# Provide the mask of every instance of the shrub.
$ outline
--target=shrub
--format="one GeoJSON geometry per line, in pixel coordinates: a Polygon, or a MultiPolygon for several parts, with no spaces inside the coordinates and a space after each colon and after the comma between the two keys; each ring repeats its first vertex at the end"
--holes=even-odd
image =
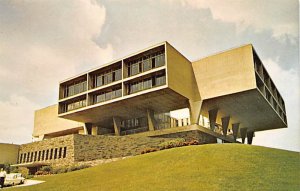
{"type": "Polygon", "coordinates": [[[52,171],[53,174],[59,174],[68,172],[68,168],[64,167],[56,167],[58,168],[54,168],[52,171]]]}
{"type": "Polygon", "coordinates": [[[50,173],[45,171],[40,170],[36,172],[35,175],[39,176],[40,175],[48,175],[50,173]]]}
{"type": "Polygon", "coordinates": [[[19,168],[18,172],[21,173],[24,178],[27,178],[29,174],[29,169],[28,169],[25,167],[19,167],[19,168]]]}
{"type": "Polygon", "coordinates": [[[152,152],[159,151],[159,149],[157,148],[147,148],[143,150],[142,149],[141,154],[144,154],[152,152]]]}
{"type": "Polygon", "coordinates": [[[166,149],[177,147],[183,146],[185,141],[186,140],[182,138],[178,138],[176,139],[164,142],[160,144],[159,143],[159,147],[161,150],[166,149]]]}
{"type": "Polygon", "coordinates": [[[50,173],[52,172],[52,167],[50,166],[44,166],[39,170],[42,171],[50,173]]]}

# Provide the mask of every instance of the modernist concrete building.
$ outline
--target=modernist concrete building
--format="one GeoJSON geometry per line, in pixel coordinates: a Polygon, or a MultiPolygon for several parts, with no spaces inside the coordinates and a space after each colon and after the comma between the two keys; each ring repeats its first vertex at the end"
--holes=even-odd
{"type": "MultiPolygon", "coordinates": [[[[138,52],[63,81],[59,85],[59,96],[58,104],[36,111],[33,135],[40,142],[21,146],[19,163],[24,163],[40,161],[34,158],[40,158],[44,161],[60,158],[76,158],[77,152],[76,140],[84,140],[83,135],[94,135],[93,140],[98,140],[92,144],[97,148],[97,142],[112,137],[134,137],[138,134],[148,138],[161,137],[165,138],[184,137],[193,137],[208,143],[220,141],[227,142],[233,142],[241,136],[243,143],[246,137],[249,144],[251,144],[254,132],[287,127],[287,121],[284,101],[258,56],[252,45],[246,45],[223,52],[192,62],[185,57],[166,41],[138,52]],[[170,112],[188,107],[189,117],[184,119],[173,117],[170,112]],[[42,148],[41,144],[50,142],[58,138],[62,145],[56,144],[57,148],[44,147],[40,150],[31,151],[33,144],[35,149],[42,148]],[[62,143],[64,135],[69,140],[68,144],[62,143]],[[191,131],[198,131],[190,136],[191,131]],[[74,146],[69,146],[70,141],[74,146]],[[72,153],[70,157],[67,152],[72,153]]],[[[91,155],[88,159],[96,159],[91,155]]]]}

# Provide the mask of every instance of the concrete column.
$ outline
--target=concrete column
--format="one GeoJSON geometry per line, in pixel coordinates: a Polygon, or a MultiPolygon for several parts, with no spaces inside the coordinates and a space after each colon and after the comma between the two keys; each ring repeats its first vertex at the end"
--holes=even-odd
{"type": "Polygon", "coordinates": [[[207,111],[209,112],[209,116],[210,128],[213,132],[214,131],[217,117],[218,109],[216,109],[218,108],[214,109],[207,111]]]}
{"type": "Polygon", "coordinates": [[[245,143],[245,139],[247,134],[247,128],[241,128],[240,131],[241,136],[242,140],[242,143],[245,143]]]}
{"type": "Polygon", "coordinates": [[[227,134],[228,127],[230,119],[230,117],[229,116],[221,118],[222,123],[222,127],[223,135],[226,136],[227,134]]]}
{"type": "Polygon", "coordinates": [[[251,145],[252,143],[252,142],[254,135],[254,131],[248,131],[247,134],[247,143],[251,145]]]}
{"type": "Polygon", "coordinates": [[[156,126],[156,123],[154,117],[154,111],[148,109],[147,111],[147,115],[148,125],[149,131],[154,131],[156,126]]]}
{"type": "Polygon", "coordinates": [[[116,136],[120,136],[121,131],[120,130],[121,123],[121,119],[116,117],[113,117],[113,122],[115,134],[116,136]]]}
{"type": "Polygon", "coordinates": [[[190,123],[191,125],[196,124],[198,125],[199,121],[201,108],[202,104],[202,100],[198,101],[193,101],[189,100],[189,104],[190,118],[190,123]]]}
{"type": "Polygon", "coordinates": [[[84,126],[85,135],[91,135],[92,133],[92,123],[85,123],[84,126]]]}
{"type": "Polygon", "coordinates": [[[232,124],[232,128],[234,140],[236,141],[237,135],[238,137],[239,123],[234,123],[236,124],[232,124]]]}

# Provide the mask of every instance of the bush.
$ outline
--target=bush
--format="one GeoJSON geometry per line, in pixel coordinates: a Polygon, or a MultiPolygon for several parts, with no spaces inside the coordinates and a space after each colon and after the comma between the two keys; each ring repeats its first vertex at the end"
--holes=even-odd
{"type": "Polygon", "coordinates": [[[144,154],[152,152],[159,151],[159,149],[157,148],[147,148],[143,150],[142,149],[141,154],[144,154]]]}
{"type": "Polygon", "coordinates": [[[169,141],[164,142],[159,145],[160,149],[161,150],[168,149],[176,147],[186,146],[193,145],[199,145],[199,141],[197,140],[193,140],[188,142],[186,141],[182,138],[177,138],[179,139],[176,139],[169,141]]]}
{"type": "Polygon", "coordinates": [[[18,172],[21,173],[24,178],[27,178],[29,174],[29,169],[28,169],[25,167],[19,167],[19,168],[18,172]]]}
{"type": "Polygon", "coordinates": [[[176,139],[164,142],[160,144],[159,143],[159,147],[161,150],[166,149],[177,147],[184,146],[185,139],[181,138],[178,138],[176,139]]]}
{"type": "Polygon", "coordinates": [[[86,168],[91,167],[91,166],[87,164],[83,164],[81,165],[75,165],[67,167],[59,167],[52,169],[52,173],[55,174],[59,174],[63,173],[70,172],[83,169],[86,168]]]}
{"type": "Polygon", "coordinates": [[[50,173],[52,172],[52,167],[50,166],[44,166],[39,170],[42,171],[50,173]]]}
{"type": "Polygon", "coordinates": [[[59,174],[68,172],[68,168],[64,167],[56,167],[58,168],[54,168],[52,171],[53,174],[59,174]]]}
{"type": "Polygon", "coordinates": [[[40,170],[36,172],[35,175],[39,176],[40,175],[48,175],[50,173],[45,171],[40,170]]]}

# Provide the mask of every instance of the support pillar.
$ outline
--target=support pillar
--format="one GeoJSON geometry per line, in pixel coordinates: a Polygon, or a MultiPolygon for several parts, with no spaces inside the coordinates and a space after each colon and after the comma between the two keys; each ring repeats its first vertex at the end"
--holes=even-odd
{"type": "Polygon", "coordinates": [[[120,118],[114,117],[113,118],[113,122],[115,134],[116,136],[120,136],[121,132],[120,130],[121,122],[120,118]]]}
{"type": "Polygon", "coordinates": [[[247,128],[241,128],[240,131],[241,136],[242,140],[242,143],[245,143],[245,139],[247,134],[247,128]]]}
{"type": "Polygon", "coordinates": [[[199,121],[201,108],[202,104],[202,100],[198,101],[193,101],[189,100],[189,105],[190,119],[190,123],[191,125],[196,124],[198,125],[199,121]]]}
{"type": "Polygon", "coordinates": [[[217,117],[218,109],[216,108],[217,109],[213,109],[208,111],[209,115],[210,128],[213,132],[214,131],[217,117]]]}
{"type": "Polygon", "coordinates": [[[252,143],[252,142],[254,135],[254,131],[248,131],[247,134],[247,143],[251,145],[252,143]]]}
{"type": "Polygon", "coordinates": [[[234,141],[236,141],[238,135],[239,125],[241,124],[238,123],[234,123],[236,124],[232,124],[232,129],[233,133],[234,141]]]}
{"type": "Polygon", "coordinates": [[[84,134],[87,135],[91,135],[92,133],[92,123],[85,123],[84,126],[84,134]]]}
{"type": "Polygon", "coordinates": [[[226,136],[227,134],[228,127],[230,119],[230,116],[225,117],[221,118],[222,123],[222,127],[223,135],[226,136]]]}
{"type": "Polygon", "coordinates": [[[155,122],[154,115],[154,111],[148,109],[147,111],[147,115],[148,125],[149,131],[154,131],[155,129],[156,123],[155,122]]]}

